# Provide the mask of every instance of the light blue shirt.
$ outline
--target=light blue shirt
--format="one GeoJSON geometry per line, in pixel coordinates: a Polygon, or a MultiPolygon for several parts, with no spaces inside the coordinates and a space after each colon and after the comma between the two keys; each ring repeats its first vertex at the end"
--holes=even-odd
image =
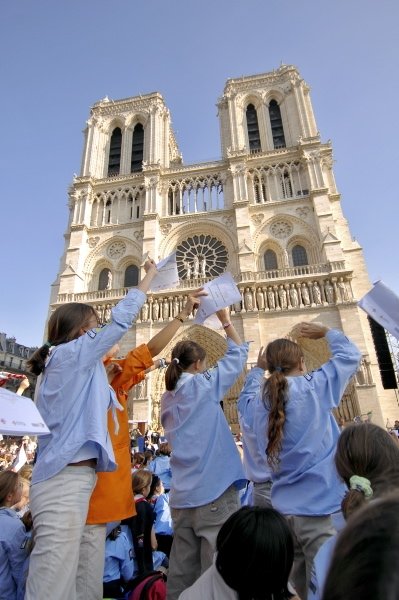
{"type": "Polygon", "coordinates": [[[132,547],[125,533],[122,531],[115,540],[107,538],[105,544],[105,557],[103,581],[108,582],[121,579],[125,581],[132,579],[135,572],[135,565],[132,547]]]}
{"type": "MultiPolygon", "coordinates": [[[[287,377],[289,388],[285,412],[286,416],[279,465],[273,473],[272,503],[275,508],[284,514],[311,516],[329,515],[340,510],[340,505],[347,487],[339,480],[334,463],[334,455],[340,430],[331,411],[338,406],[349,380],[357,371],[361,355],[356,346],[339,330],[331,330],[325,335],[330,347],[332,358],[319,369],[303,376],[287,377]]],[[[260,390],[255,398],[253,425],[261,453],[266,453],[269,410],[264,401],[260,390]]]]}
{"type": "Polygon", "coordinates": [[[168,498],[166,494],[161,494],[153,505],[154,511],[154,518],[155,516],[154,527],[155,533],[161,535],[168,535],[173,536],[173,527],[169,503],[168,498]]]}
{"type": "Polygon", "coordinates": [[[52,348],[43,373],[37,395],[37,406],[51,433],[38,438],[38,455],[32,478],[32,484],[49,479],[58,473],[69,463],[82,457],[79,451],[90,449],[91,457],[97,458],[97,471],[112,471],[116,468],[112,446],[107,429],[107,411],[114,397],[114,393],[109,386],[102,358],[106,353],[124,334],[132,324],[146,298],[145,294],[137,289],[133,289],[112,309],[112,321],[102,329],[90,330],[79,338],[52,348]]]}
{"type": "Polygon", "coordinates": [[[170,506],[174,508],[188,508],[202,506],[211,502],[222,495],[230,485],[236,484],[239,489],[245,485],[245,478],[239,454],[220,404],[222,399],[241,373],[247,360],[248,344],[237,345],[228,338],[228,349],[224,357],[217,363],[217,367],[201,374],[189,376],[185,372],[180,378],[175,390],[165,392],[162,398],[161,418],[166,436],[172,448],[171,467],[173,475],[170,494],[170,506]]]}
{"type": "Polygon", "coordinates": [[[0,596],[1,600],[22,600],[24,597],[25,579],[24,572],[26,568],[25,563],[28,557],[29,538],[24,525],[14,510],[3,506],[0,510],[0,596]]]}
{"type": "Polygon", "coordinates": [[[172,474],[170,466],[170,457],[166,455],[161,455],[157,457],[150,463],[149,468],[153,473],[159,477],[163,484],[165,490],[169,490],[171,486],[171,480],[172,474]]]}
{"type": "Polygon", "coordinates": [[[272,470],[267,461],[266,453],[260,451],[258,441],[254,429],[254,404],[253,400],[259,396],[264,383],[264,372],[262,369],[255,367],[247,375],[244,387],[240,395],[237,406],[243,447],[243,463],[244,471],[248,480],[257,483],[263,483],[272,480],[272,470]]]}

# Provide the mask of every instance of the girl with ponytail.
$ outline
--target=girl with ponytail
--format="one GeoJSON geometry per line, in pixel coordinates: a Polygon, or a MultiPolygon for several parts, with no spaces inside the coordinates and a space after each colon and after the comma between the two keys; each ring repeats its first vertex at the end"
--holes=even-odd
{"type": "Polygon", "coordinates": [[[295,556],[292,578],[293,584],[301,600],[307,600],[313,559],[320,546],[335,533],[331,518],[332,514],[339,511],[345,487],[338,477],[334,465],[334,453],[340,431],[331,410],[338,406],[349,380],[356,373],[361,355],[357,347],[340,332],[316,323],[302,323],[297,326],[297,336],[312,339],[326,338],[333,358],[312,373],[306,373],[304,359],[298,344],[286,339],[277,339],[259,352],[257,366],[248,375],[239,400],[239,410],[256,435],[260,451],[264,453],[265,459],[272,468],[273,483],[271,496],[273,507],[286,515],[294,536],[295,556]],[[265,370],[269,373],[268,379],[264,381],[265,370]]]}
{"type": "Polygon", "coordinates": [[[220,403],[228,390],[240,375],[247,361],[248,344],[242,342],[229,318],[229,309],[222,309],[216,313],[227,335],[227,352],[214,369],[206,370],[206,350],[192,340],[181,341],[174,347],[165,378],[167,392],[162,396],[161,418],[167,439],[172,448],[171,463],[172,476],[170,494],[170,502],[174,532],[168,577],[168,600],[177,600],[181,592],[192,584],[212,563],[218,531],[226,519],[239,508],[238,489],[246,485],[240,457],[220,403]]]}

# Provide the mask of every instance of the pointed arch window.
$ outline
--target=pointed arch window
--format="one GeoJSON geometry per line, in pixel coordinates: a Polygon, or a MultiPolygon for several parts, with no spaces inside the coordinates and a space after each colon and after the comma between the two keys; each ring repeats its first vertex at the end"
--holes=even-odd
{"type": "Polygon", "coordinates": [[[98,290],[102,290],[111,289],[112,281],[112,275],[110,269],[106,268],[105,268],[100,271],[99,279],[98,290]]]}
{"type": "Polygon", "coordinates": [[[105,223],[108,224],[111,222],[111,214],[112,204],[111,200],[109,200],[106,202],[105,219],[105,223]]]}
{"type": "Polygon", "coordinates": [[[246,113],[247,128],[248,134],[249,148],[250,152],[261,150],[261,146],[259,128],[257,112],[253,104],[250,104],[247,106],[246,113]]]}
{"type": "Polygon", "coordinates": [[[286,147],[283,125],[282,121],[280,108],[276,100],[271,100],[269,107],[269,114],[272,134],[274,149],[286,147]]]}
{"type": "Polygon", "coordinates": [[[132,141],[131,166],[131,173],[142,171],[143,154],[144,148],[144,129],[142,124],[138,123],[134,128],[133,132],[132,141]]]}
{"type": "Polygon", "coordinates": [[[130,265],[126,268],[124,276],[124,287],[133,287],[138,285],[138,267],[135,265],[130,265]]]}
{"type": "Polygon", "coordinates": [[[113,130],[111,137],[110,144],[108,167],[108,176],[117,175],[120,173],[121,152],[122,140],[122,134],[121,129],[118,127],[113,130]]]}
{"type": "Polygon", "coordinates": [[[269,249],[264,253],[264,260],[265,270],[275,270],[278,268],[277,259],[276,253],[273,250],[269,249]]]}
{"type": "Polygon", "coordinates": [[[295,245],[292,250],[292,255],[293,265],[294,267],[307,265],[309,264],[306,250],[303,246],[299,245],[295,245]]]}

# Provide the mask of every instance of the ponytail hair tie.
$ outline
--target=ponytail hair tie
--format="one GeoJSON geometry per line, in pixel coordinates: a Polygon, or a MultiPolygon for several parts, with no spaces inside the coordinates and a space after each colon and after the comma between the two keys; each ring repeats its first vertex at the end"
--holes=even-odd
{"type": "Polygon", "coordinates": [[[176,363],[174,364],[179,364],[180,361],[179,360],[176,356],[175,358],[173,358],[172,362],[176,363]]]}
{"type": "Polygon", "coordinates": [[[366,499],[370,499],[373,495],[373,490],[370,482],[367,478],[355,475],[352,475],[349,481],[351,491],[352,490],[356,490],[363,493],[366,499]]]}
{"type": "Polygon", "coordinates": [[[43,346],[50,348],[53,344],[49,341],[48,341],[44,343],[43,346]]]}
{"type": "Polygon", "coordinates": [[[275,371],[280,372],[284,371],[283,370],[283,368],[279,366],[277,366],[276,368],[275,366],[275,371]]]}

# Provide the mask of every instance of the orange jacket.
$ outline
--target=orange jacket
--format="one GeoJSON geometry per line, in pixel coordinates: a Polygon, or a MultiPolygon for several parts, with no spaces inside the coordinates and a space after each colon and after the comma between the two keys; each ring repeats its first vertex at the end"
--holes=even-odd
{"type": "Polygon", "coordinates": [[[130,440],[127,409],[128,391],[145,378],[145,370],[153,365],[153,361],[147,346],[144,344],[129,352],[125,358],[114,362],[122,366],[122,371],[114,377],[111,384],[116,393],[117,399],[123,407],[123,411],[116,411],[119,424],[119,434],[114,434],[114,423],[111,412],[108,413],[108,428],[115,456],[115,461],[118,465],[118,469],[113,472],[97,472],[97,482],[91,497],[87,519],[87,524],[99,524],[121,520],[135,514],[135,506],[132,488],[130,440]]]}

